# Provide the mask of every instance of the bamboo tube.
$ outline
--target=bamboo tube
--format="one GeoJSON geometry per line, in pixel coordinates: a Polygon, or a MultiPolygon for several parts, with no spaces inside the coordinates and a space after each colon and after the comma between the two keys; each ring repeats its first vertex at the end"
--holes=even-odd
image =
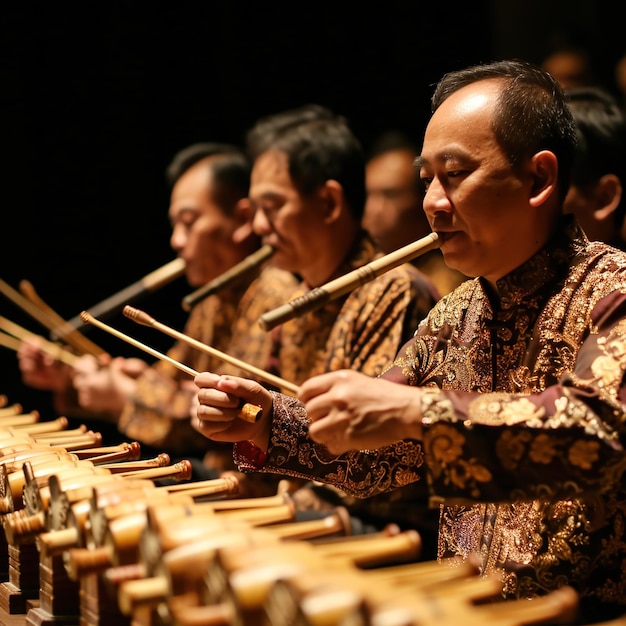
{"type": "Polygon", "coordinates": [[[12,416],[8,415],[0,418],[0,428],[11,428],[17,426],[31,425],[40,421],[40,412],[34,410],[28,413],[16,414],[12,416]]]}
{"type": "Polygon", "coordinates": [[[95,446],[101,444],[102,440],[101,433],[89,430],[82,433],[78,433],[71,436],[63,434],[56,436],[51,436],[55,433],[50,433],[43,437],[36,436],[35,441],[42,441],[51,445],[61,445],[69,451],[75,451],[95,446]]]}
{"type": "Polygon", "coordinates": [[[185,597],[181,603],[177,606],[171,608],[171,612],[173,623],[177,626],[231,626],[237,623],[235,614],[231,607],[225,604],[209,606],[205,605],[195,606],[190,606],[190,601],[185,597]]]}
{"type": "Polygon", "coordinates": [[[68,455],[77,460],[77,456],[67,452],[66,448],[60,447],[54,447],[43,444],[34,443],[31,445],[26,445],[19,449],[13,449],[5,454],[0,454],[0,464],[4,466],[7,472],[13,471],[10,466],[20,464],[20,469],[25,460],[38,456],[55,454],[60,455],[68,455]]]}
{"type": "Polygon", "coordinates": [[[78,458],[91,460],[95,464],[104,463],[119,460],[139,460],[141,452],[141,445],[137,442],[122,442],[121,444],[90,449],[84,449],[73,452],[78,458]]]}
{"type": "MultiPolygon", "coordinates": [[[[183,275],[185,271],[186,263],[182,258],[176,258],[153,271],[134,283],[88,309],[94,317],[106,318],[119,311],[122,307],[130,302],[136,301],[148,293],[155,291],[183,275]]],[[[85,322],[80,315],[68,320],[65,324],[73,329],[81,327],[85,322]]]]}
{"type": "MultiPolygon", "coordinates": [[[[103,323],[92,316],[87,311],[83,311],[80,316],[86,323],[90,323],[140,349],[154,357],[169,363],[181,371],[193,377],[197,376],[198,372],[166,355],[161,353],[146,345],[130,337],[103,323]]],[[[238,417],[246,421],[253,422],[261,418],[262,412],[260,407],[245,402],[240,408],[238,413],[238,417]]]]}
{"type": "Polygon", "coordinates": [[[268,331],[293,318],[316,309],[374,279],[388,271],[440,246],[439,236],[434,232],[418,240],[350,272],[319,287],[314,288],[306,294],[260,316],[259,322],[264,330],[268,331]]]}
{"type": "Polygon", "coordinates": [[[185,297],[182,301],[182,308],[186,311],[190,311],[193,306],[203,299],[221,290],[243,278],[251,272],[255,270],[274,254],[274,248],[268,245],[265,245],[216,278],[185,297]]]}
{"type": "Polygon", "coordinates": [[[474,611],[477,623],[487,624],[491,626],[527,626],[531,624],[559,623],[563,624],[576,622],[579,603],[578,595],[572,587],[564,586],[541,597],[535,597],[530,600],[524,599],[502,602],[487,603],[475,607],[474,611]]]}
{"type": "Polygon", "coordinates": [[[153,507],[148,503],[147,512],[149,528],[154,532],[158,533],[160,529],[165,528],[172,522],[183,518],[202,514],[206,512],[210,514],[217,513],[240,515],[242,511],[253,509],[259,509],[281,507],[287,504],[292,511],[292,515],[295,514],[292,499],[286,494],[282,493],[273,496],[257,497],[239,499],[217,500],[193,504],[190,508],[186,505],[174,505],[166,507],[153,507]]]}
{"type": "Polygon", "coordinates": [[[0,418],[9,417],[13,415],[21,413],[23,410],[23,405],[20,403],[14,403],[10,405],[7,405],[8,403],[6,396],[0,396],[3,401],[0,410],[0,418]]]}
{"type": "Polygon", "coordinates": [[[99,463],[100,466],[110,470],[112,474],[123,473],[151,468],[168,466],[170,462],[170,456],[166,453],[161,453],[150,459],[145,459],[130,461],[118,461],[110,463],[99,463]]]}
{"type": "Polygon", "coordinates": [[[140,324],[154,328],[170,336],[212,356],[237,367],[253,375],[266,382],[276,386],[294,395],[298,394],[298,387],[292,383],[272,374],[220,351],[189,336],[175,330],[159,322],[144,312],[132,307],[126,306],[123,311],[125,316],[140,324]]]}
{"type": "Polygon", "coordinates": [[[5,433],[16,434],[24,433],[34,438],[44,439],[49,436],[57,436],[59,432],[64,431],[68,436],[72,433],[66,429],[69,423],[67,417],[61,416],[61,417],[42,422],[40,421],[33,423],[18,424],[4,430],[5,433]]]}

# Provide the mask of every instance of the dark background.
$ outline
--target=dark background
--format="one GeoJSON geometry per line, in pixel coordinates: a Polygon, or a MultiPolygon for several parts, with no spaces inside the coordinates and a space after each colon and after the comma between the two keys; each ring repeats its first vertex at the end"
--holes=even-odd
{"type": "MultiPolygon", "coordinates": [[[[2,238],[0,242],[0,277],[16,289],[21,279],[28,279],[46,302],[67,319],[129,285],[174,257],[169,247],[168,196],[162,173],[173,153],[191,143],[206,140],[241,142],[246,129],[260,116],[307,102],[320,102],[347,116],[365,146],[383,129],[399,128],[421,139],[433,85],[443,72],[472,63],[515,55],[539,62],[554,42],[567,36],[588,47],[608,86],[612,86],[612,66],[622,52],[620,24],[606,2],[550,1],[396,2],[357,3],[338,0],[332,2],[250,3],[242,1],[189,3],[86,3],[68,8],[52,2],[37,8],[4,7],[1,17],[2,67],[2,238]]],[[[51,417],[47,396],[21,386],[14,353],[0,346],[0,392],[51,417]]],[[[160,321],[180,329],[186,317],[179,302],[190,291],[182,279],[147,297],[140,306],[160,321]]],[[[172,341],[155,330],[143,328],[118,315],[107,321],[117,328],[163,351],[172,341]]],[[[145,357],[131,346],[92,326],[84,333],[113,354],[145,357]]],[[[46,331],[0,293],[0,314],[36,332],[46,331]]]]}

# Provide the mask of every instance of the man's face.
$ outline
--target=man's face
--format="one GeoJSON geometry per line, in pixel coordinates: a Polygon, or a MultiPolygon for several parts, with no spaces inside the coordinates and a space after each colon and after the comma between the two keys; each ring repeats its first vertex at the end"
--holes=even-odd
{"type": "Polygon", "coordinates": [[[411,151],[399,149],[381,154],[371,159],[366,165],[366,187],[367,197],[364,212],[363,225],[384,252],[391,252],[427,235],[431,231],[422,207],[422,194],[416,182],[417,172],[414,165],[415,154],[411,151]]]}
{"type": "Polygon", "coordinates": [[[522,164],[517,172],[513,171],[506,156],[497,143],[491,127],[491,121],[500,81],[486,80],[465,87],[452,94],[433,115],[426,129],[422,153],[418,159],[421,177],[427,188],[423,206],[433,230],[440,234],[442,242],[441,249],[447,265],[469,276],[482,276],[494,283],[531,257],[538,250],[537,215],[531,208],[529,201],[533,193],[533,179],[526,164],[522,164]]]}
{"type": "Polygon", "coordinates": [[[322,192],[315,192],[309,197],[303,196],[294,185],[289,174],[287,155],[283,152],[270,150],[256,159],[252,168],[250,192],[249,197],[255,212],[254,230],[257,235],[261,236],[264,244],[272,245],[276,249],[271,263],[282,269],[300,274],[306,279],[308,270],[315,265],[319,256],[324,254],[323,246],[318,245],[324,217],[322,192]]]}
{"type": "Polygon", "coordinates": [[[221,208],[212,200],[212,174],[205,160],[194,165],[182,175],[173,187],[170,200],[169,216],[172,227],[170,243],[177,255],[186,261],[186,277],[192,287],[201,286],[224,272],[245,256],[232,240],[236,224],[234,217],[225,214],[221,208]]]}

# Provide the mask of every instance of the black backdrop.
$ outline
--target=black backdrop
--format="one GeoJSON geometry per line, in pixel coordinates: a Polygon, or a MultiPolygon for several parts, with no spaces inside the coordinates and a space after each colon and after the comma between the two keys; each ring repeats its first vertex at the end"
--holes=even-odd
{"type": "MultiPolygon", "coordinates": [[[[173,152],[197,140],[241,141],[245,130],[261,115],[306,102],[321,102],[346,116],[365,145],[380,130],[399,127],[419,138],[428,112],[428,96],[441,72],[489,57],[489,22],[486,8],[479,1],[461,15],[418,2],[378,3],[370,8],[342,1],[267,5],[238,2],[175,3],[158,9],[156,3],[113,5],[84,3],[81,8],[63,9],[57,2],[38,9],[4,8],[2,40],[4,48],[3,100],[3,235],[0,247],[0,277],[16,289],[23,278],[30,281],[43,299],[67,319],[146,275],[173,257],[169,247],[168,196],[162,173],[173,152]]],[[[189,290],[182,279],[147,297],[140,306],[164,323],[180,329],[186,318],[179,301],[189,290]]],[[[47,396],[21,386],[14,353],[0,346],[1,392],[30,409],[47,410],[47,396]]],[[[120,315],[108,320],[111,325],[163,351],[172,341],[155,331],[137,326],[120,315]]],[[[85,334],[114,354],[144,356],[127,344],[93,327],[86,327],[85,334]]],[[[0,314],[38,333],[45,329],[0,294],[0,314]]]]}

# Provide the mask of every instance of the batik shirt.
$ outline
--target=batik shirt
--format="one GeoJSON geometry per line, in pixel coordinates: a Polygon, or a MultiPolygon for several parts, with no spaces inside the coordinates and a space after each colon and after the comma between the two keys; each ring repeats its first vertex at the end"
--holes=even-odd
{"type": "Polygon", "coordinates": [[[270,446],[266,455],[243,443],[237,459],[242,467],[314,476],[362,498],[421,479],[441,506],[439,557],[478,555],[484,572],[500,574],[505,598],[534,597],[569,583],[579,592],[584,621],[597,621],[626,611],[626,417],[626,254],[599,242],[590,243],[567,217],[554,240],[526,263],[497,282],[495,291],[480,277],[466,282],[439,302],[382,376],[397,382],[422,387],[423,442],[404,440],[380,449],[334,456],[307,438],[307,416],[301,404],[276,394],[270,446]]]}
{"type": "MultiPolygon", "coordinates": [[[[262,370],[268,364],[271,347],[271,337],[259,327],[258,320],[263,313],[283,304],[298,284],[291,274],[270,267],[266,267],[234,285],[208,297],[196,304],[191,312],[184,329],[186,335],[262,370]]],[[[127,403],[117,426],[125,435],[146,445],[185,455],[196,455],[216,447],[228,448],[211,442],[191,427],[189,416],[194,390],[188,386],[191,377],[166,361],[159,361],[138,378],[135,396],[127,403]]],[[[169,357],[199,372],[210,371],[254,378],[255,377],[211,355],[178,340],[167,353],[169,357]]]]}

